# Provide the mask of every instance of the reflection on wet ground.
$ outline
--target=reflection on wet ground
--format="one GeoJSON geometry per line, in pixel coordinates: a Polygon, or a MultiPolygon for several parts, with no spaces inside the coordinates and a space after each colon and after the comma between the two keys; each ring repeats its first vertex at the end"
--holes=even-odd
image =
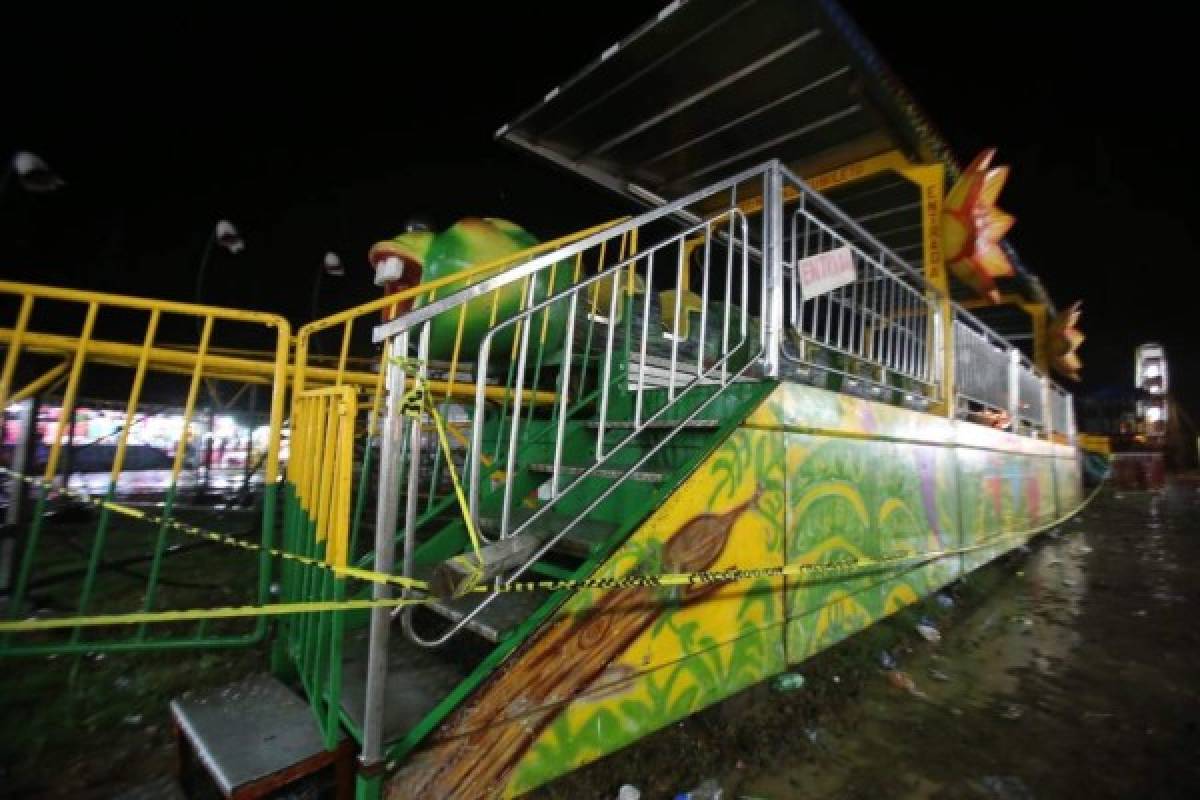
{"type": "Polygon", "coordinates": [[[645,798],[670,797],[711,776],[723,783],[726,798],[961,798],[1200,797],[1200,481],[1176,480],[1166,492],[1102,493],[1080,518],[978,572],[948,592],[957,599],[953,609],[933,602],[898,616],[801,666],[808,680],[804,689],[783,695],[758,687],[536,792],[539,797],[614,797],[621,783],[639,785],[645,798]],[[943,636],[940,643],[927,642],[911,631],[922,614],[933,614],[943,636]],[[900,674],[884,672],[879,665],[893,659],[900,674]]]}

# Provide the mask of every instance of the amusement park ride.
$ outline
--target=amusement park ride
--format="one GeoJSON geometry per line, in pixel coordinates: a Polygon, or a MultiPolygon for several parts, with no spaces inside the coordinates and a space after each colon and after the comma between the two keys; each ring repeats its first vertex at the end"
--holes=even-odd
{"type": "Polygon", "coordinates": [[[647,207],[645,212],[543,243],[509,220],[466,218],[441,233],[415,226],[369,253],[382,298],[291,330],[278,315],[3,282],[3,404],[57,397],[67,415],[80,398],[124,385],[127,418],[161,397],[184,397],[184,431],[207,393],[229,395],[253,384],[269,395],[261,525],[250,531],[221,529],[219,517],[180,512],[181,447],[165,492],[152,503],[125,503],[120,484],[129,426],[121,431],[78,583],[54,585],[62,617],[29,619],[36,588],[65,556],[48,509],[60,493],[61,427],[39,475],[15,461],[5,475],[29,485],[32,505],[16,523],[0,656],[166,650],[272,643],[272,670],[221,693],[181,697],[171,707],[181,735],[227,796],[257,796],[318,765],[339,760],[359,797],[467,798],[518,795],[796,664],[969,572],[1075,512],[1083,498],[1072,398],[1050,375],[1078,379],[1079,306],[1060,312],[1003,239],[1014,219],[996,206],[1007,172],[988,150],[963,168],[842,9],[830,0],[677,1],[497,132],[496,137],[647,207]],[[213,552],[180,546],[211,541],[242,568],[227,595],[251,607],[217,610],[166,579],[213,552]],[[107,591],[104,564],[144,552],[148,581],[135,594],[107,591]]]}

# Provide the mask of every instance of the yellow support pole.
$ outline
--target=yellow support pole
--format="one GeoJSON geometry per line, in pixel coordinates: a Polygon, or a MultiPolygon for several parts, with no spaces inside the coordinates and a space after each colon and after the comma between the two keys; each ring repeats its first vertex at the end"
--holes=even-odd
{"type": "Polygon", "coordinates": [[[44,390],[49,390],[65,375],[71,364],[70,358],[65,358],[63,361],[51,368],[34,380],[12,394],[8,401],[8,405],[19,403],[40,393],[44,390]]]}
{"type": "Polygon", "coordinates": [[[921,197],[924,277],[929,290],[927,296],[937,309],[941,330],[942,370],[940,398],[931,411],[953,418],[955,412],[955,371],[954,319],[950,298],[948,274],[944,259],[942,223],[943,203],[945,195],[945,167],[941,164],[910,165],[898,171],[901,175],[919,186],[921,197]]]}
{"type": "Polygon", "coordinates": [[[123,467],[130,433],[135,417],[149,362],[149,355],[157,330],[161,314],[154,309],[148,321],[141,354],[135,372],[134,378],[127,405],[124,425],[120,433],[110,475],[110,485],[115,487],[123,467]]]}
{"type": "Polygon", "coordinates": [[[0,373],[0,408],[7,408],[9,392],[31,313],[34,299],[30,294],[23,296],[16,327],[12,334],[2,373],[0,373]]]}
{"type": "Polygon", "coordinates": [[[88,304],[88,309],[80,336],[78,338],[71,369],[63,399],[53,441],[44,473],[44,480],[48,485],[56,473],[61,450],[63,425],[71,419],[82,376],[83,366],[88,354],[88,345],[98,312],[98,304],[94,302],[88,304]]]}

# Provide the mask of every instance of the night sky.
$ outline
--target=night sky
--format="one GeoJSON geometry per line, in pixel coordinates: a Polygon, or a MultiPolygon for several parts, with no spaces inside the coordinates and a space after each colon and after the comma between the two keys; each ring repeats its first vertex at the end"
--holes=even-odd
{"type": "MultiPolygon", "coordinates": [[[[42,155],[69,184],[55,195],[29,195],[12,186],[0,199],[0,272],[5,278],[192,300],[195,267],[212,224],[223,216],[235,221],[248,242],[243,255],[214,259],[203,300],[286,313],[296,324],[309,318],[313,280],[325,250],[337,250],[348,266],[345,279],[326,279],[319,303],[323,314],[375,296],[364,254],[371,243],[398,233],[406,218],[419,214],[442,226],[471,214],[506,216],[549,238],[631,210],[623,201],[493,141],[493,131],[660,9],[657,3],[366,4],[314,11],[291,7],[157,5],[121,12],[110,4],[6,7],[0,157],[24,148],[42,155]]],[[[1177,395],[1193,410],[1200,399],[1200,362],[1195,349],[1198,182],[1189,99],[1195,72],[1188,25],[1130,5],[1118,14],[1090,4],[1077,14],[1063,4],[881,3],[856,0],[847,7],[964,161],[991,144],[1014,170],[1000,204],[1019,219],[1010,238],[1061,307],[1082,297],[1086,389],[1130,382],[1134,345],[1154,339],[1166,345],[1177,395]]]]}

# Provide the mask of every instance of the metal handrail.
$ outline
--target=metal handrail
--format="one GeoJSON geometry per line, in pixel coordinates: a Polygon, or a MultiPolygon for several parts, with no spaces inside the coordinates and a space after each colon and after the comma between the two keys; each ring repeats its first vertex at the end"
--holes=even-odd
{"type": "Polygon", "coordinates": [[[797,189],[783,260],[787,322],[798,343],[793,349],[785,339],[781,351],[788,360],[825,372],[834,372],[878,386],[887,386],[892,375],[917,383],[904,389],[934,401],[941,380],[936,368],[938,292],[921,275],[850,218],[785,169],[783,174],[797,189]],[[855,280],[820,296],[802,297],[798,267],[806,258],[844,248],[855,263],[855,280]],[[851,361],[840,368],[822,361],[825,353],[836,353],[851,361]]]}
{"type": "MultiPolygon", "coordinates": [[[[629,233],[654,220],[685,208],[688,199],[592,238],[547,254],[537,262],[517,267],[511,272],[525,274],[520,311],[492,325],[479,343],[476,360],[476,393],[470,449],[464,458],[470,518],[478,527],[486,402],[485,389],[496,341],[511,336],[516,361],[511,396],[512,412],[506,433],[505,462],[499,538],[511,538],[527,530],[564,496],[609,464],[622,449],[702,385],[724,386],[743,376],[763,351],[760,340],[757,352],[749,353],[749,224],[736,203],[736,185],[764,174],[765,168],[740,175],[690,199],[694,202],[729,190],[730,205],[649,246],[538,300],[535,276],[629,233]],[[636,332],[630,319],[623,338],[624,354],[618,365],[616,355],[619,304],[622,298],[632,315],[634,273],[652,287],[656,261],[674,258],[676,288],[684,284],[686,243],[699,235],[704,243],[704,258],[710,260],[718,229],[725,236],[726,276],[724,306],[720,322],[720,357],[706,362],[711,282],[705,279],[699,299],[701,319],[695,345],[695,369],[676,385],[685,317],[676,311],[670,337],[670,369],[665,404],[652,413],[644,412],[647,386],[645,365],[651,338],[649,289],[640,302],[642,318],[636,332]],[[549,324],[563,327],[565,378],[560,385],[549,495],[544,505],[515,527],[512,523],[513,483],[522,425],[531,336],[540,323],[543,340],[549,324]],[[606,290],[607,307],[604,341],[597,354],[602,372],[598,388],[599,413],[595,445],[596,461],[561,486],[565,422],[586,389],[581,378],[576,392],[572,390],[575,338],[580,299],[591,297],[596,305],[606,290]],[[621,374],[627,375],[636,406],[630,432],[617,442],[605,442],[609,397],[621,374]],[[552,311],[566,309],[566,322],[549,322],[552,311]],[[740,314],[737,332],[731,331],[735,307],[740,314]],[[733,303],[734,282],[741,288],[737,304],[733,303]],[[639,365],[635,379],[629,368],[636,358],[639,365]]],[[[514,283],[497,276],[488,288],[473,287],[406,315],[390,327],[394,350],[406,353],[412,336],[417,339],[417,370],[423,370],[428,357],[430,326],[435,319],[514,283]]],[[[415,422],[406,437],[409,484],[407,496],[404,573],[413,575],[414,510],[411,506],[419,488],[416,468],[421,453],[421,432],[415,422]]],[[[423,639],[412,628],[411,608],[402,614],[406,635],[424,646],[439,646],[460,630],[495,598],[489,595],[435,639],[423,639]]],[[[593,508],[646,463],[674,434],[668,434],[611,484],[589,508],[593,508]]],[[[525,572],[550,547],[570,529],[570,525],[509,574],[508,581],[525,572]]],[[[403,365],[395,366],[397,386],[425,376],[405,374],[403,365]]],[[[581,353],[580,364],[586,364],[591,353],[581,353]]]]}

